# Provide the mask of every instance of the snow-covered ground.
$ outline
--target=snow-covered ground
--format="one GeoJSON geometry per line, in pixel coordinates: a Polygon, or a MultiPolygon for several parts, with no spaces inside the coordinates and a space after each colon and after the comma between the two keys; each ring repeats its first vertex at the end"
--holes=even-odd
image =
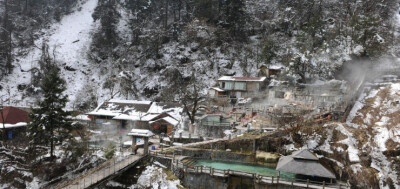
{"type": "Polygon", "coordinates": [[[70,101],[73,102],[76,95],[92,78],[95,78],[94,73],[91,73],[91,69],[87,59],[87,52],[91,43],[91,34],[97,27],[91,16],[97,4],[97,0],[87,0],[79,2],[80,9],[76,8],[74,12],[63,17],[61,21],[52,25],[51,29],[43,29],[43,35],[34,42],[37,47],[32,47],[27,55],[23,57],[17,57],[14,63],[16,67],[11,75],[7,77],[0,82],[4,89],[0,91],[0,99],[12,105],[28,106],[36,100],[31,98],[23,99],[23,94],[17,88],[18,85],[30,85],[31,81],[31,74],[28,70],[39,66],[38,62],[41,56],[41,48],[43,43],[49,44],[49,52],[56,61],[61,69],[61,75],[67,82],[68,88],[65,94],[69,95],[70,101]],[[67,71],[66,67],[76,69],[76,71],[67,71]]]}
{"type": "MultiPolygon", "coordinates": [[[[353,147],[357,144],[356,140],[352,141],[347,139],[341,142],[348,144],[349,157],[356,157],[360,150],[369,154],[372,162],[370,166],[378,171],[378,176],[380,188],[390,188],[386,183],[388,178],[389,178],[393,181],[396,188],[400,188],[397,172],[394,169],[394,158],[384,155],[384,151],[399,147],[400,139],[400,124],[399,120],[400,106],[399,102],[400,98],[400,84],[396,78],[392,81],[388,81],[368,84],[363,93],[357,101],[351,112],[351,113],[347,120],[348,124],[355,128],[355,132],[365,133],[368,138],[366,143],[364,140],[363,148],[358,150],[353,147]],[[395,145],[390,145],[391,142],[395,145]]],[[[347,136],[355,135],[350,133],[349,132],[347,136]]],[[[342,127],[341,132],[343,133],[344,129],[342,127]]]]}
{"type": "Polygon", "coordinates": [[[131,189],[140,188],[163,189],[174,189],[183,188],[180,184],[180,179],[170,180],[167,179],[167,175],[160,166],[160,164],[156,162],[157,165],[151,165],[147,167],[146,168],[139,177],[136,184],[135,184],[130,187],[131,189]]]}

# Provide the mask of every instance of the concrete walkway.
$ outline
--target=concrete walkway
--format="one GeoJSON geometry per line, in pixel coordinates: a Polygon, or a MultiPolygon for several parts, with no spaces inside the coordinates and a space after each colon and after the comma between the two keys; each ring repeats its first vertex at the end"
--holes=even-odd
{"type": "Polygon", "coordinates": [[[86,174],[75,179],[56,188],[62,189],[60,188],[67,189],[80,189],[87,188],[101,181],[102,181],[124,169],[129,167],[135,164],[141,159],[144,157],[143,153],[143,149],[139,149],[137,155],[130,155],[122,157],[117,157],[109,160],[105,162],[99,166],[87,172],[86,174]]]}

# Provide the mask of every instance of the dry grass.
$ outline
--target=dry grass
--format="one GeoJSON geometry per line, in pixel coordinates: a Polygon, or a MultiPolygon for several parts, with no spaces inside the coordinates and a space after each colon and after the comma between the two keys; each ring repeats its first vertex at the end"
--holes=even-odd
{"type": "Polygon", "coordinates": [[[347,137],[346,135],[345,135],[341,132],[335,129],[334,129],[332,133],[332,141],[340,141],[348,138],[347,137]]]}
{"type": "Polygon", "coordinates": [[[400,144],[396,142],[395,142],[391,139],[389,138],[386,142],[385,144],[388,151],[396,150],[397,146],[400,144]]]}
{"type": "Polygon", "coordinates": [[[394,112],[386,116],[390,117],[390,121],[389,121],[388,125],[395,126],[400,123],[400,115],[399,117],[400,113],[400,109],[399,111],[394,112]]]}

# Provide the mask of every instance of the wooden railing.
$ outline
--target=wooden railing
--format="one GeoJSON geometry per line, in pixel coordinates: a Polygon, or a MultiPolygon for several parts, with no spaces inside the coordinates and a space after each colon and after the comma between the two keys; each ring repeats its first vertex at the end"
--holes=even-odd
{"type": "Polygon", "coordinates": [[[230,175],[240,176],[244,177],[253,178],[256,183],[269,184],[281,184],[301,187],[310,188],[327,188],[331,189],[342,188],[350,188],[349,182],[346,184],[334,183],[314,181],[308,180],[310,179],[305,180],[283,176],[269,176],[259,175],[255,173],[246,172],[234,170],[226,170],[218,169],[210,167],[198,166],[193,166],[187,165],[177,160],[171,165],[177,168],[181,168],[184,172],[191,173],[198,173],[209,174],[212,176],[228,177],[230,175]]]}
{"type": "MultiPolygon", "coordinates": [[[[130,155],[123,158],[117,156],[101,164],[100,165],[78,175],[72,180],[62,183],[55,188],[59,189],[64,188],[86,188],[101,181],[114,174],[129,166],[131,164],[138,161],[144,157],[143,155],[139,157],[130,155]]],[[[128,152],[132,149],[128,149],[124,152],[128,152]]]]}

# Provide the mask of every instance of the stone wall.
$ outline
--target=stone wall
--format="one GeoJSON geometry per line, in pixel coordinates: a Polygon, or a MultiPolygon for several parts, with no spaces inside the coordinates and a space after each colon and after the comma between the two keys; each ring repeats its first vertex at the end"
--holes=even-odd
{"type": "Polygon", "coordinates": [[[152,163],[157,162],[158,162],[163,165],[169,169],[171,168],[172,159],[168,157],[151,156],[150,160],[152,163]]]}
{"type": "MultiPolygon", "coordinates": [[[[224,136],[224,131],[227,130],[231,129],[231,126],[229,125],[226,126],[224,125],[213,126],[200,124],[199,125],[195,127],[195,129],[194,133],[199,136],[203,137],[220,138],[224,136]]],[[[217,122],[216,124],[218,124],[217,122]]]]}
{"type": "Polygon", "coordinates": [[[197,189],[225,189],[229,188],[228,182],[228,178],[218,177],[214,177],[208,174],[200,174],[190,173],[186,173],[184,176],[183,180],[183,184],[186,188],[197,189]]]}
{"type": "Polygon", "coordinates": [[[202,138],[191,138],[183,137],[181,138],[177,137],[179,138],[175,138],[171,139],[174,141],[172,142],[184,143],[182,144],[192,143],[204,141],[203,140],[202,138]]]}
{"type": "Polygon", "coordinates": [[[197,189],[219,189],[238,188],[242,188],[265,189],[300,189],[301,187],[292,186],[288,185],[276,184],[272,184],[256,183],[252,178],[235,176],[229,175],[231,176],[225,177],[212,176],[205,173],[185,173],[183,180],[182,178],[183,184],[186,188],[197,189]]]}

